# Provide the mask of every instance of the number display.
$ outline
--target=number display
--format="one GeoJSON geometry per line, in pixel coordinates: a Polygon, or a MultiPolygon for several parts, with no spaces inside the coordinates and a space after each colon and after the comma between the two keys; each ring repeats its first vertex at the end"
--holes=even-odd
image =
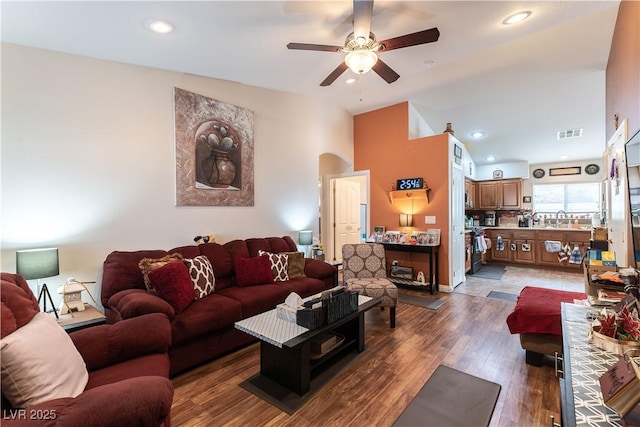
{"type": "Polygon", "coordinates": [[[419,189],[423,188],[423,178],[406,178],[397,180],[396,189],[398,190],[419,189]]]}

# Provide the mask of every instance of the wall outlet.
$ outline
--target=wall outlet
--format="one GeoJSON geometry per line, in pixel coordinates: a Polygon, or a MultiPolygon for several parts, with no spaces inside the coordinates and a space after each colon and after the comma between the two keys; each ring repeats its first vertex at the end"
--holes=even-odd
{"type": "Polygon", "coordinates": [[[425,224],[436,224],[436,216],[425,216],[425,224]]]}

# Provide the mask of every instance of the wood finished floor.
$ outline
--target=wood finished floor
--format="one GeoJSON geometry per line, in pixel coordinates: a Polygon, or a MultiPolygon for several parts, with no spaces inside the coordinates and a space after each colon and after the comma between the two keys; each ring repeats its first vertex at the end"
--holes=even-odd
{"type": "MultiPolygon", "coordinates": [[[[372,310],[366,314],[366,350],[354,361],[320,390],[293,415],[289,415],[241,388],[237,385],[259,371],[259,346],[254,344],[174,378],[175,392],[172,410],[172,426],[391,426],[440,363],[503,385],[490,426],[549,426],[550,415],[559,420],[559,385],[552,366],[532,367],[525,364],[525,356],[517,336],[510,334],[504,321],[516,303],[485,297],[492,290],[517,294],[526,285],[581,291],[583,287],[581,274],[550,270],[508,267],[501,281],[469,277],[451,293],[439,293],[433,296],[446,302],[436,311],[401,303],[397,306],[397,326],[393,330],[388,327],[388,311],[372,310]]],[[[401,292],[430,296],[421,292],[402,289],[401,292]]],[[[456,402],[451,402],[449,410],[456,411],[456,402]]]]}

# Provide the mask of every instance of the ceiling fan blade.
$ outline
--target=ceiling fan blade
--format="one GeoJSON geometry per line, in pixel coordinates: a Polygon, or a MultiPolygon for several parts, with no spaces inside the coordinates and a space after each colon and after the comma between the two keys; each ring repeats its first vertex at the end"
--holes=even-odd
{"type": "Polygon", "coordinates": [[[341,46],[323,45],[316,44],[300,43],[291,43],[287,44],[287,49],[305,50],[316,51],[339,52],[342,48],[341,46]]]}
{"type": "Polygon", "coordinates": [[[344,62],[341,62],[339,66],[326,77],[324,81],[321,82],[320,86],[328,86],[332,84],[348,67],[347,66],[344,62]]]}
{"type": "Polygon", "coordinates": [[[371,24],[373,11],[373,0],[353,0],[353,12],[354,34],[354,38],[360,37],[369,38],[371,24]]]}
{"type": "Polygon", "coordinates": [[[372,69],[389,84],[395,82],[400,76],[392,69],[388,65],[378,58],[376,63],[372,69]]]}
{"type": "Polygon", "coordinates": [[[383,46],[385,51],[434,42],[438,40],[440,33],[437,27],[435,27],[430,29],[404,35],[379,42],[383,46]]]}

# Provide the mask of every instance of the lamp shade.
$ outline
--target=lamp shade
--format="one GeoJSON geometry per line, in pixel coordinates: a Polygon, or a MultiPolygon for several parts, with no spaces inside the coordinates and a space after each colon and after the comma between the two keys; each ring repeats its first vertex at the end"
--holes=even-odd
{"type": "Polygon", "coordinates": [[[59,276],[59,261],[57,248],[44,248],[42,249],[25,250],[16,252],[16,273],[28,280],[33,279],[38,279],[55,276],[59,276]]]}
{"type": "Polygon", "coordinates": [[[409,214],[400,214],[399,219],[399,225],[402,227],[412,227],[413,225],[413,215],[409,214]]]}
{"type": "Polygon", "coordinates": [[[300,245],[307,246],[312,245],[313,241],[313,231],[309,230],[302,230],[304,231],[299,231],[299,241],[298,241],[300,245]]]}

